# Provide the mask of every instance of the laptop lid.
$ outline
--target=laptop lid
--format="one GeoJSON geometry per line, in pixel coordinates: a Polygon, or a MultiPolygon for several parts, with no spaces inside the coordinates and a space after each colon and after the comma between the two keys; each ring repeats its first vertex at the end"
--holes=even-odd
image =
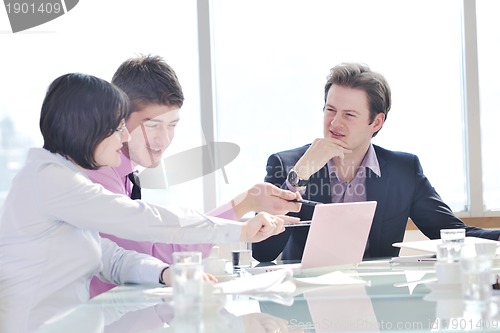
{"type": "MultiPolygon", "coordinates": [[[[362,261],[375,211],[377,203],[376,201],[366,201],[368,202],[336,203],[316,205],[310,225],[309,233],[307,238],[301,263],[299,264],[286,264],[266,266],[258,266],[246,270],[252,274],[274,271],[278,269],[289,268],[293,270],[294,274],[300,274],[303,269],[317,268],[324,267],[357,263],[362,261]]],[[[303,227],[308,224],[293,226],[295,227],[303,227]]]]}
{"type": "Polygon", "coordinates": [[[317,205],[315,208],[301,263],[301,269],[356,263],[362,261],[375,211],[377,203],[376,201],[367,201],[365,202],[336,203],[317,205]]]}

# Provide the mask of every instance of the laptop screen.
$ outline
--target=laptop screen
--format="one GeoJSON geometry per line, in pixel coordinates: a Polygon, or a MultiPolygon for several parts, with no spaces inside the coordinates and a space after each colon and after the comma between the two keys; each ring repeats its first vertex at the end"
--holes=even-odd
{"type": "Polygon", "coordinates": [[[377,202],[373,201],[367,201],[365,202],[339,203],[324,204],[315,206],[311,224],[303,255],[301,268],[312,268],[356,263],[362,260],[375,211],[377,202]]]}

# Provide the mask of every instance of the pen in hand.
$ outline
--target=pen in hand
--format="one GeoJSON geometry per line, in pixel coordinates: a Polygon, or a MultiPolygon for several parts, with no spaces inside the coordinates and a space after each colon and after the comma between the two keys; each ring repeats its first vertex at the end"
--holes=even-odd
{"type": "Polygon", "coordinates": [[[320,202],[313,201],[302,199],[292,199],[294,200],[289,200],[289,202],[296,202],[301,203],[307,205],[313,206],[323,204],[320,202]]]}

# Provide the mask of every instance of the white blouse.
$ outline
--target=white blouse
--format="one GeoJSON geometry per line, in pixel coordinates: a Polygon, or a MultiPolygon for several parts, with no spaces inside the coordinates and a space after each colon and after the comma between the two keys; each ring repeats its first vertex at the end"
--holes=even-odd
{"type": "MultiPolygon", "coordinates": [[[[110,192],[89,180],[76,165],[65,158],[41,148],[32,148],[29,153],[26,164],[15,177],[0,216],[0,324],[0,330],[7,328],[8,319],[14,320],[17,325],[29,325],[27,319],[33,320],[38,316],[47,318],[51,308],[59,308],[63,305],[71,306],[87,300],[89,296],[89,283],[92,275],[99,275],[102,279],[116,284],[129,283],[157,283],[161,271],[166,265],[158,259],[121,248],[114,243],[99,236],[101,232],[132,240],[172,243],[218,243],[239,242],[242,225],[238,222],[209,217],[190,209],[160,207],[110,192]]],[[[15,331],[24,331],[22,326],[15,331]]]]}

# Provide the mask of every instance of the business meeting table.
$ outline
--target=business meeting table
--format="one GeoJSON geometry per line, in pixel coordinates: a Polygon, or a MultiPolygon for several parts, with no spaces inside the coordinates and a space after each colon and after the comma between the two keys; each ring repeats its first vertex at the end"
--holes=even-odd
{"type": "MultiPolygon", "coordinates": [[[[129,285],[117,287],[44,324],[37,332],[180,332],[184,333],[197,332],[245,332],[249,333],[268,332],[351,332],[407,331],[412,332],[447,331],[500,331],[500,297],[493,292],[490,302],[480,304],[465,302],[460,291],[459,284],[441,284],[436,281],[433,262],[415,263],[394,263],[389,260],[374,260],[346,266],[331,267],[306,271],[288,280],[294,287],[290,289],[271,288],[265,292],[240,292],[222,293],[216,288],[208,287],[199,308],[183,313],[176,312],[170,287],[129,285]],[[334,272],[341,274],[340,278],[351,278],[359,283],[342,282],[332,285],[319,278],[329,276],[331,281],[338,281],[339,276],[332,278],[334,272]]],[[[227,275],[235,281],[249,277],[244,271],[241,276],[227,275]]],[[[495,265],[494,273],[500,272],[500,265],[495,265]]]]}

